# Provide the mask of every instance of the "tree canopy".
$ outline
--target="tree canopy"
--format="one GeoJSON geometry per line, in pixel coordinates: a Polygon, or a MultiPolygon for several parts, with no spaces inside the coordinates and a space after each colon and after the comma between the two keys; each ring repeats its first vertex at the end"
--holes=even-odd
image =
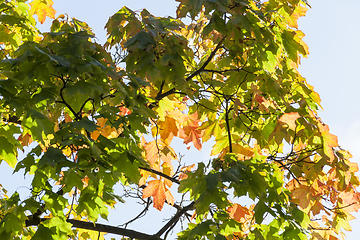
{"type": "Polygon", "coordinates": [[[177,0],[176,18],[155,16],[146,10],[136,11],[123,7],[110,17],[106,25],[107,39],[106,43],[98,43],[90,26],[78,19],[56,14],[52,0],[0,0],[0,112],[0,161],[32,178],[28,197],[20,196],[17,191],[9,197],[0,182],[0,239],[103,239],[106,233],[118,234],[126,239],[165,239],[180,221],[186,223],[177,235],[177,239],[307,239],[344,239],[344,231],[351,231],[349,221],[354,218],[350,213],[359,210],[357,164],[350,161],[351,154],[339,146],[337,137],[329,132],[329,128],[316,114],[321,107],[319,95],[298,71],[300,60],[308,55],[308,47],[303,41],[304,34],[298,28],[297,20],[304,15],[310,6],[305,0],[177,0]],[[166,203],[178,211],[152,234],[128,227],[153,207],[161,211],[166,203]],[[120,227],[115,223],[97,224],[99,218],[105,219],[117,210],[108,210],[125,201],[140,201],[144,208],[139,215],[120,227]],[[175,138],[181,139],[185,146],[201,151],[203,143],[210,141],[213,145],[207,162],[200,162],[177,151],[178,144],[171,144],[175,138]],[[41,32],[37,27],[37,23],[44,23],[47,17],[53,19],[50,32],[41,32]],[[123,192],[114,191],[115,186],[122,186],[123,192]]]}

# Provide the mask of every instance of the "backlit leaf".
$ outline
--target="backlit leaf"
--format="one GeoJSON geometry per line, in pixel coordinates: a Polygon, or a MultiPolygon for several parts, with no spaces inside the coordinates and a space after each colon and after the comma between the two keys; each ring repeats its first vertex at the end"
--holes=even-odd
{"type": "Polygon", "coordinates": [[[56,11],[55,10],[52,6],[53,5],[53,1],[51,0],[33,0],[30,2],[31,10],[32,14],[36,14],[38,17],[39,22],[43,24],[45,21],[46,17],[48,17],[54,19],[56,11]]]}

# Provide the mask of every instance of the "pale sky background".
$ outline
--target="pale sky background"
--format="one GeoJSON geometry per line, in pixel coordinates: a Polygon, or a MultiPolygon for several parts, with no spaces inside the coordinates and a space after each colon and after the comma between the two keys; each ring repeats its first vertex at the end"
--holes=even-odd
{"type": "MultiPolygon", "coordinates": [[[[299,27],[306,35],[304,40],[310,48],[310,54],[308,58],[302,60],[301,73],[320,95],[324,110],[319,114],[323,121],[330,126],[330,132],[338,136],[340,145],[351,152],[354,156],[353,161],[360,163],[360,108],[358,102],[360,88],[359,73],[360,68],[359,64],[360,50],[359,44],[360,34],[360,22],[359,18],[360,0],[329,0],[325,1],[315,0],[308,0],[312,7],[304,18],[299,19],[299,27]]],[[[57,15],[64,13],[88,23],[95,33],[99,43],[104,43],[106,39],[104,27],[109,17],[123,6],[127,6],[133,10],[148,9],[153,15],[162,16],[175,16],[176,2],[172,0],[104,0],[100,1],[90,0],[53,0],[57,15]]],[[[0,181],[11,194],[17,189],[21,193],[28,195],[29,191],[26,187],[18,188],[20,186],[29,186],[30,182],[22,179],[22,174],[11,175],[12,171],[4,162],[0,167],[0,181]]],[[[171,217],[170,207],[165,206],[161,215],[156,217],[158,210],[151,210],[153,218],[143,219],[141,223],[129,225],[129,229],[144,231],[151,234],[158,231],[161,226],[165,224],[162,220],[167,217],[171,217]]],[[[121,224],[137,215],[139,210],[132,210],[133,206],[127,203],[118,207],[116,212],[110,212],[109,224],[121,224]]],[[[359,219],[350,221],[353,231],[346,233],[347,239],[353,240],[360,239],[360,213],[353,214],[359,219]]],[[[206,151],[201,152],[193,151],[185,154],[185,159],[195,159],[199,161],[207,161],[210,153],[206,151]]],[[[44,25],[39,27],[44,31],[48,30],[51,22],[48,18],[44,25]]],[[[119,236],[112,236],[119,240],[119,236]]]]}

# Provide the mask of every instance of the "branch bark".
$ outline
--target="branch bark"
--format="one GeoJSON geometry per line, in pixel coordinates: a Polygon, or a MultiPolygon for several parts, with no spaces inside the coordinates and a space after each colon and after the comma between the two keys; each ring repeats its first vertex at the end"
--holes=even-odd
{"type": "Polygon", "coordinates": [[[161,172],[155,170],[142,167],[140,167],[138,168],[149,172],[154,173],[171,181],[175,183],[180,184],[180,181],[177,179],[169,176],[161,172]]]}
{"type": "MultiPolygon", "coordinates": [[[[72,219],[65,220],[73,225],[72,227],[90,230],[101,232],[105,232],[124,236],[131,238],[142,240],[162,240],[159,236],[155,235],[151,235],[136,231],[123,228],[116,227],[108,225],[89,222],[88,222],[72,219]]],[[[31,218],[33,219],[26,220],[26,226],[36,226],[40,224],[40,223],[44,221],[49,220],[49,218],[31,218]]]]}
{"type": "Polygon", "coordinates": [[[171,227],[173,227],[177,222],[183,214],[185,214],[188,210],[192,210],[194,207],[195,202],[194,201],[189,204],[189,205],[184,207],[179,211],[176,213],[174,217],[170,219],[168,223],[154,235],[159,237],[171,227]]]}

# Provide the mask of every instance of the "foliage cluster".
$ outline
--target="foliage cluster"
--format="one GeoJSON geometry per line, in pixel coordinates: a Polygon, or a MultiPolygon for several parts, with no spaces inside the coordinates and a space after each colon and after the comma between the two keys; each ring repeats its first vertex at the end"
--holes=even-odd
{"type": "Polygon", "coordinates": [[[0,53],[0,159],[18,171],[33,176],[30,195],[22,200],[17,192],[10,197],[2,187],[0,207],[0,239],[97,239],[107,232],[138,239],[164,239],[179,221],[188,221],[187,227],[178,233],[178,239],[339,239],[344,236],[343,230],[350,231],[349,221],[353,218],[350,213],[359,209],[359,193],[355,190],[360,181],[354,174],[359,168],[349,160],[351,154],[339,147],[337,139],[317,115],[321,98],[298,72],[301,57],[307,57],[308,49],[302,39],[305,35],[298,29],[297,20],[305,14],[309,6],[305,0],[178,0],[177,17],[155,17],[145,9],[137,13],[124,6],[111,17],[105,26],[108,36],[106,43],[102,45],[96,42],[91,28],[84,22],[61,15],[56,18],[52,0],[0,0],[0,53]],[[165,203],[177,209],[177,213],[160,229],[152,235],[127,229],[128,222],[124,228],[95,223],[99,217],[106,219],[110,208],[124,201],[131,201],[130,194],[135,194],[144,204],[143,216],[151,205],[161,211],[165,203]],[[209,163],[184,164],[172,143],[175,137],[182,139],[187,146],[201,150],[204,142],[213,141],[209,163]],[[42,33],[37,29],[34,14],[42,24],[48,16],[54,19],[49,32],[42,33]],[[124,186],[126,194],[114,192],[114,186],[124,186]],[[241,201],[246,197],[255,203],[248,206],[241,201]]]}

